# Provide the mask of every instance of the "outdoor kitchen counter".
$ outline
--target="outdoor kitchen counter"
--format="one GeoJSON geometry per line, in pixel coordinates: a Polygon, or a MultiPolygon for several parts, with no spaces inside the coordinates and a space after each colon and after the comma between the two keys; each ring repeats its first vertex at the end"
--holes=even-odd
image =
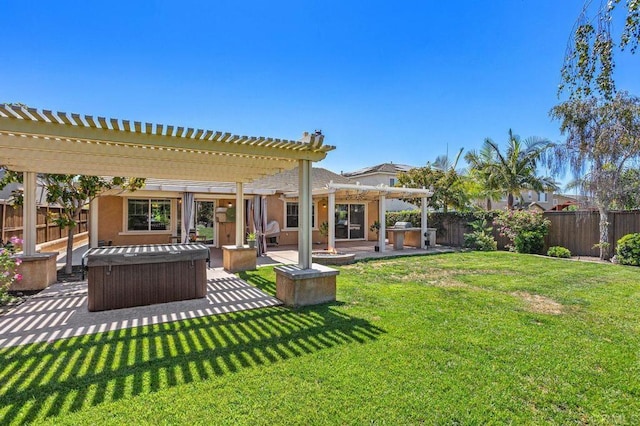
{"type": "Polygon", "coordinates": [[[161,245],[148,245],[103,247],[90,249],[85,256],[85,262],[88,272],[88,311],[97,311],[147,305],[206,297],[206,263],[209,258],[209,248],[202,244],[163,244],[161,245]]]}
{"type": "Polygon", "coordinates": [[[402,250],[405,245],[414,246],[420,248],[422,239],[424,236],[426,242],[426,246],[436,246],[436,228],[427,228],[427,235],[423,236],[422,231],[421,227],[413,227],[410,222],[396,222],[393,227],[388,227],[386,230],[389,236],[389,242],[393,244],[394,250],[402,250]]]}
{"type": "Polygon", "coordinates": [[[418,241],[420,240],[419,235],[421,231],[421,228],[387,228],[387,232],[393,236],[389,239],[393,241],[393,246],[394,250],[402,250],[404,247],[404,240],[406,232],[418,232],[418,241]]]}

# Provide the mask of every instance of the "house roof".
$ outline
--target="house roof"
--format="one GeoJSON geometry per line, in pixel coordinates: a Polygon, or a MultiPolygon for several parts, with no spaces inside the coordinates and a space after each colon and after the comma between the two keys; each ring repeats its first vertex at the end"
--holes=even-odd
{"type": "Polygon", "coordinates": [[[305,133],[300,141],[259,137],[239,136],[224,132],[116,119],[42,110],[7,104],[0,104],[0,156],[5,166],[13,171],[47,173],[141,177],[165,179],[207,180],[231,182],[250,182],[259,178],[297,167],[299,160],[321,161],[334,147],[323,144],[324,136],[320,133],[305,133]]]}
{"type": "MultiPolygon", "coordinates": [[[[285,171],[280,173],[257,180],[246,185],[248,189],[272,189],[278,192],[298,192],[298,168],[285,171]]],[[[311,177],[312,190],[325,189],[330,182],[341,183],[353,183],[353,181],[343,176],[330,171],[324,168],[319,168],[313,167],[311,177]]]]}
{"type": "Polygon", "coordinates": [[[356,171],[343,173],[343,176],[350,177],[355,177],[359,176],[372,174],[377,173],[395,174],[403,172],[406,172],[416,167],[408,165],[391,163],[385,163],[357,170],[356,171]]]}
{"type": "MultiPolygon", "coordinates": [[[[181,192],[234,194],[236,189],[235,183],[224,182],[206,181],[173,180],[148,178],[145,182],[144,190],[172,191],[181,192]]],[[[266,195],[273,194],[277,192],[282,193],[298,192],[298,167],[288,170],[245,184],[243,189],[245,194],[266,195]]],[[[343,183],[354,183],[350,180],[340,175],[323,168],[314,168],[312,170],[312,190],[325,189],[330,182],[343,183]]]]}

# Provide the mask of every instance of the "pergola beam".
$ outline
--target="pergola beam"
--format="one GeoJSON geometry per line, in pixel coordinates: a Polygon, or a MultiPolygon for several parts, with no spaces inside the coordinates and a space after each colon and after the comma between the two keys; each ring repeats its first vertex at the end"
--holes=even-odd
{"type": "Polygon", "coordinates": [[[173,126],[167,126],[164,134],[157,134],[157,129],[164,126],[160,124],[156,125],[156,132],[152,133],[143,132],[139,125],[132,128],[128,120],[122,120],[122,126],[117,119],[110,119],[112,128],[98,128],[85,124],[78,116],[74,121],[64,113],[55,114],[48,111],[43,111],[49,121],[43,121],[40,114],[31,114],[32,119],[25,113],[25,109],[0,104],[0,127],[4,132],[35,137],[47,137],[54,136],[63,139],[78,139],[95,142],[105,142],[161,148],[196,150],[204,150],[234,154],[260,156],[285,159],[319,161],[325,158],[327,152],[335,148],[331,146],[322,145],[323,135],[309,135],[310,142],[303,142],[265,138],[257,138],[249,143],[245,143],[250,138],[218,132],[211,134],[208,139],[197,139],[183,134],[184,128],[178,128],[176,135],[172,135],[173,126]]]}

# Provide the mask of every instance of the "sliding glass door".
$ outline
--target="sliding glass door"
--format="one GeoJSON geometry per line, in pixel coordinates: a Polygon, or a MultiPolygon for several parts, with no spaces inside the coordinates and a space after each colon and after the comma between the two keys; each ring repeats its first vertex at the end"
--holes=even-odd
{"type": "Polygon", "coordinates": [[[196,231],[196,241],[212,245],[216,245],[215,232],[215,201],[195,201],[195,212],[194,219],[195,223],[193,227],[196,231]]]}
{"type": "Polygon", "coordinates": [[[339,240],[352,239],[364,239],[366,234],[365,204],[353,203],[347,204],[336,204],[335,215],[335,238],[339,240]]]}

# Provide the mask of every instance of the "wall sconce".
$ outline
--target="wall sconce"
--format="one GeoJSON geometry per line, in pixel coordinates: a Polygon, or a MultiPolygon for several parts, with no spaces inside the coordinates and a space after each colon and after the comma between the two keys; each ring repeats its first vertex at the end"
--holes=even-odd
{"type": "Polygon", "coordinates": [[[228,204],[228,208],[232,208],[233,206],[232,202],[229,202],[228,204]]]}
{"type": "Polygon", "coordinates": [[[327,204],[325,203],[323,203],[322,206],[323,208],[327,208],[327,204]]]}

